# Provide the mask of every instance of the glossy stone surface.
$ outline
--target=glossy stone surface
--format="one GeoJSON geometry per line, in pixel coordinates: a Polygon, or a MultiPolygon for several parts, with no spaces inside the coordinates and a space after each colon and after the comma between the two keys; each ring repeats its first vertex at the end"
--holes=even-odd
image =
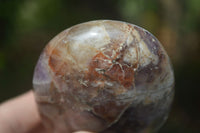
{"type": "Polygon", "coordinates": [[[49,132],[58,133],[69,133],[81,130],[106,133],[139,133],[155,131],[160,127],[167,118],[170,107],[173,97],[174,74],[168,56],[158,40],[150,33],[142,28],[135,25],[119,21],[103,20],[98,20],[80,24],[72,27],[62,32],[52,39],[41,54],[34,72],[33,84],[35,92],[35,96],[42,119],[49,132]]]}

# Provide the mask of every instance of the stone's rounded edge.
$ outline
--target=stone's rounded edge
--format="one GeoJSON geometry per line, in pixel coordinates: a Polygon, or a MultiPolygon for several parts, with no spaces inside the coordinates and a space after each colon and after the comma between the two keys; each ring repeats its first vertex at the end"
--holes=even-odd
{"type": "MultiPolygon", "coordinates": [[[[36,91],[36,96],[39,100],[37,101],[46,105],[51,104],[51,107],[58,110],[62,112],[69,112],[68,108],[62,106],[67,106],[80,113],[83,111],[90,112],[95,117],[103,119],[107,122],[108,126],[114,125],[119,119],[121,122],[121,117],[125,114],[127,109],[134,107],[134,110],[136,110],[136,114],[141,115],[140,111],[146,110],[146,106],[150,108],[159,108],[154,105],[162,103],[158,98],[156,101],[156,96],[152,95],[151,92],[158,93],[164,97],[164,95],[157,90],[150,91],[144,88],[146,87],[149,88],[158,87],[155,85],[160,83],[160,80],[154,81],[151,79],[147,79],[140,83],[150,80],[150,82],[144,86],[142,86],[143,90],[137,86],[134,89],[122,90],[125,86],[118,89],[114,89],[111,91],[116,91],[116,95],[110,96],[111,87],[108,86],[111,85],[110,79],[108,79],[109,82],[102,83],[101,80],[103,71],[98,70],[95,67],[91,74],[96,74],[96,76],[91,76],[88,81],[81,77],[83,70],[78,69],[76,68],[80,68],[80,63],[78,67],[71,69],[67,67],[73,64],[73,62],[67,64],[66,62],[59,64],[59,61],[64,61],[57,58],[60,56],[64,58],[67,54],[60,48],[59,44],[71,44],[67,42],[71,34],[72,33],[82,29],[78,27],[89,25],[92,26],[93,24],[98,23],[98,25],[103,25],[115,23],[116,24],[131,25],[133,29],[138,32],[133,34],[139,34],[139,36],[136,40],[140,43],[140,38],[143,42],[143,45],[148,47],[148,49],[152,58],[150,62],[158,56],[163,54],[166,58],[165,63],[169,63],[167,67],[164,66],[162,61],[160,66],[153,65],[153,67],[162,67],[161,73],[163,77],[163,71],[171,71],[172,67],[170,64],[170,60],[167,54],[159,41],[148,31],[138,26],[126,22],[111,20],[99,20],[95,21],[91,21],[79,24],[71,27],[63,31],[51,40],[44,50],[44,54],[42,54],[35,69],[35,73],[40,73],[38,74],[34,74],[34,88],[36,91]],[[94,89],[95,87],[91,85],[88,85],[88,82],[96,82],[97,90],[94,89]],[[73,71],[67,75],[69,76],[64,75],[67,74],[64,70],[68,70],[73,71]],[[152,82],[156,82],[153,87],[148,87],[152,82]],[[109,88],[105,91],[101,91],[105,86],[109,88]],[[96,81],[90,80],[94,78],[100,78],[96,81]],[[118,108],[122,108],[121,112],[117,112],[118,108]],[[158,45],[156,49],[152,48],[154,45],[158,45]],[[140,94],[141,90],[146,92],[140,94]],[[144,107],[139,108],[139,104],[144,107]],[[110,114],[107,112],[105,112],[109,110],[111,112],[110,114]],[[49,78],[45,78],[45,76],[49,76],[49,78]],[[76,96],[76,98],[72,98],[72,96],[76,96]],[[57,56],[52,56],[53,53],[57,56]],[[66,94],[67,90],[69,94],[66,94]],[[73,105],[69,102],[73,102],[73,105]],[[97,104],[94,102],[100,102],[97,104]],[[58,64],[58,66],[53,66],[58,64]],[[63,70],[59,68],[64,68],[63,70]],[[153,58],[153,54],[155,55],[153,58]],[[46,56],[44,59],[44,55],[46,56]],[[97,72],[93,72],[97,70],[97,72]],[[45,61],[42,63],[40,62],[45,61]],[[102,94],[98,93],[101,92],[102,94]],[[69,99],[65,98],[68,97],[69,99]]],[[[125,83],[120,81],[121,68],[126,66],[115,65],[113,71],[109,71],[112,73],[105,73],[107,77],[109,77],[114,80],[113,84],[115,85],[120,82],[120,84],[125,83]],[[118,74],[113,73],[115,70],[118,74]]],[[[101,54],[97,53],[96,58],[90,58],[93,60],[104,60],[103,64],[106,64],[110,66],[108,62],[113,62],[113,60],[109,59],[107,54],[104,58],[101,54]]],[[[79,122],[78,123],[74,121],[75,127],[71,127],[75,130],[80,130],[77,125],[81,126],[79,122]]],[[[153,74],[150,69],[144,69],[144,74],[153,74]]],[[[59,118],[58,119],[63,125],[64,121],[69,121],[68,117],[64,120],[59,118]]],[[[53,121],[52,117],[49,115],[56,115],[51,111],[47,116],[53,121]]],[[[87,117],[87,116],[83,114],[79,117],[84,121],[87,117]]],[[[160,86],[161,89],[166,88],[167,83],[160,86]]],[[[78,63],[83,60],[77,58],[76,58],[75,62],[78,63]]],[[[159,72],[155,69],[155,75],[159,77],[159,72]]],[[[46,110],[42,108],[41,112],[44,116],[46,110]]],[[[145,123],[151,119],[147,116],[146,121],[142,121],[145,123]]],[[[133,74],[137,74],[138,69],[134,68],[135,70],[133,74]]],[[[101,63],[95,66],[101,67],[101,63]]],[[[172,69],[171,76],[174,76],[172,69]]],[[[72,126],[70,122],[66,122],[71,126],[72,126]]],[[[147,63],[150,61],[144,59],[147,63]]],[[[76,116],[74,113],[71,117],[76,116]]],[[[107,127],[103,126],[102,125],[102,129],[107,127]]],[[[59,126],[55,122],[54,125],[59,126]]],[[[72,60],[68,58],[67,61],[72,60]]],[[[164,78],[165,81],[169,79],[164,78]]],[[[140,68],[142,71],[143,67],[140,68]]],[[[170,89],[169,91],[174,91],[170,89]]],[[[95,120],[93,124],[95,125],[95,120]]],[[[100,129],[98,126],[98,131],[100,129]]],[[[165,106],[168,108],[168,105],[165,106]]],[[[89,54],[93,56],[93,54],[89,54]]],[[[73,58],[77,56],[73,56],[73,58]]],[[[106,78],[103,80],[107,80],[106,78]]],[[[162,117],[161,115],[158,117],[162,117]]],[[[140,119],[138,119],[137,123],[140,119]]]]}
{"type": "Polygon", "coordinates": [[[174,95],[173,91],[168,92],[168,91],[164,92],[161,96],[156,99],[158,100],[151,103],[147,101],[145,103],[141,101],[139,102],[138,102],[134,100],[133,102],[127,110],[121,115],[119,120],[115,123],[114,123],[109,127],[100,133],[108,133],[112,132],[116,133],[127,132],[125,133],[134,132],[138,133],[147,131],[148,128],[148,132],[154,132],[158,130],[166,121],[168,117],[169,112],[172,102],[174,95]]]}
{"type": "Polygon", "coordinates": [[[36,95],[48,95],[49,93],[49,89],[51,85],[52,79],[51,74],[49,72],[48,65],[46,61],[47,59],[46,55],[43,51],[42,54],[40,56],[35,68],[34,72],[33,81],[32,80],[33,84],[34,92],[38,94],[36,95]]]}

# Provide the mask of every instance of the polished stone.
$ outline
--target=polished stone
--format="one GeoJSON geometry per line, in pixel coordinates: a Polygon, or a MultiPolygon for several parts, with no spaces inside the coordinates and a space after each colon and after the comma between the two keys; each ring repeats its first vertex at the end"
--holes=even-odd
{"type": "Polygon", "coordinates": [[[137,133],[157,130],[167,118],[167,117],[173,97],[174,89],[173,90],[174,78],[172,67],[168,56],[159,41],[150,33],[144,29],[135,25],[119,21],[103,20],[98,20],[80,24],[65,30],[52,39],[44,49],[40,57],[34,72],[33,84],[40,114],[45,125],[48,129],[54,133],[65,133],[82,130],[97,132],[112,133],[137,133]]]}

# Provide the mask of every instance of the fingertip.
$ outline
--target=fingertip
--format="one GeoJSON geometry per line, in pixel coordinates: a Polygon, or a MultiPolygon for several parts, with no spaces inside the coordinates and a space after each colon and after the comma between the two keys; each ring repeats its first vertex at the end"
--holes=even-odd
{"type": "Polygon", "coordinates": [[[21,133],[29,131],[32,128],[40,123],[40,117],[37,110],[37,106],[35,101],[33,92],[31,91],[28,92],[17,97],[9,100],[5,102],[0,105],[0,117],[1,115],[0,124],[0,132],[3,131],[7,133],[12,133],[13,131],[16,133],[20,132],[21,133]]]}

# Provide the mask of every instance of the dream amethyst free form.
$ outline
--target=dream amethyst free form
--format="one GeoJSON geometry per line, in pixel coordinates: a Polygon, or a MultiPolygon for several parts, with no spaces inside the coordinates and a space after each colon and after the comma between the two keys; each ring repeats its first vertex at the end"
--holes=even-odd
{"type": "Polygon", "coordinates": [[[150,33],[144,29],[135,25],[124,22],[107,20],[101,20],[83,23],[72,27],[65,30],[52,39],[45,48],[40,56],[34,72],[33,84],[38,107],[43,123],[49,132],[56,133],[71,133],[75,131],[87,131],[107,133],[144,133],[155,131],[164,123],[167,118],[174,92],[173,86],[174,84],[174,77],[172,67],[168,56],[159,41],[150,33]]]}

